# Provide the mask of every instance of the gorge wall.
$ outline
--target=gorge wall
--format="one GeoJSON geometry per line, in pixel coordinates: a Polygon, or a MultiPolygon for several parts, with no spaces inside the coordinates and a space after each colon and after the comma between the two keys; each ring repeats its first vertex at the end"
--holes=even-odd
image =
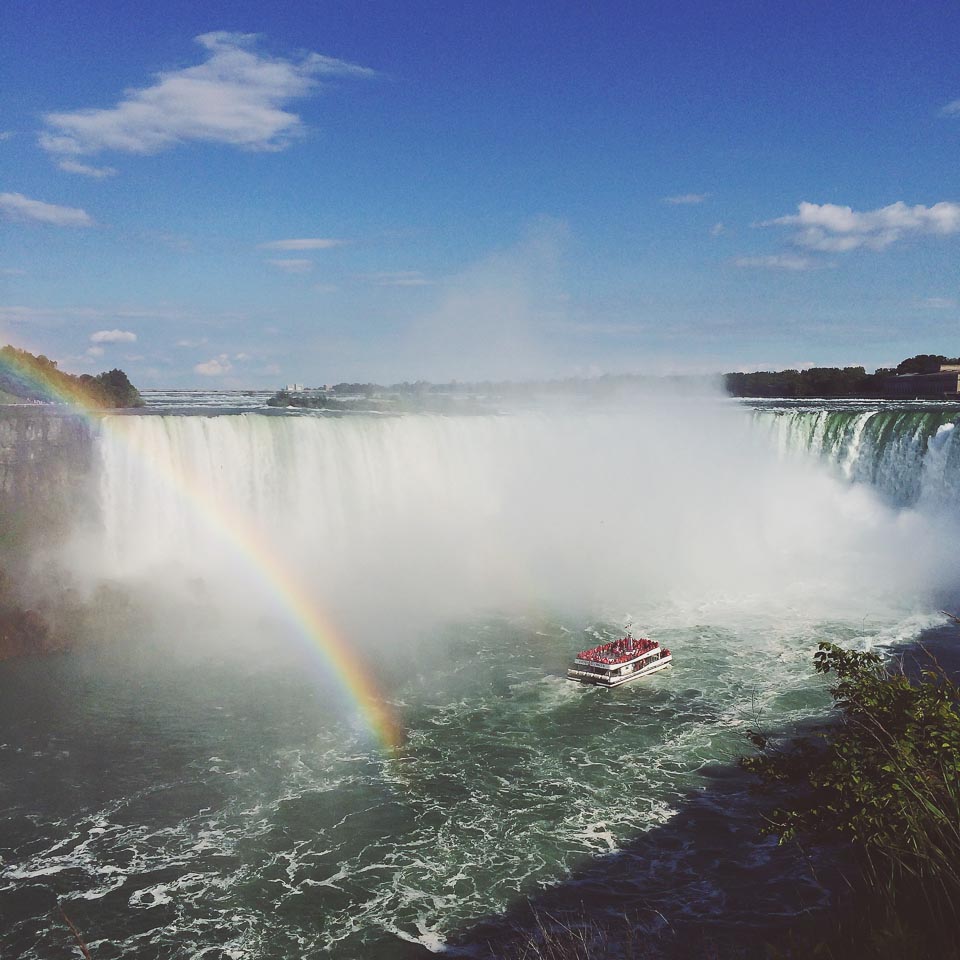
{"type": "Polygon", "coordinates": [[[26,405],[0,407],[0,660],[15,656],[53,652],[69,645],[64,631],[57,631],[50,602],[37,602],[33,586],[39,577],[34,565],[38,549],[60,543],[72,530],[77,516],[90,511],[93,501],[94,429],[86,418],[61,409],[26,405]]]}
{"type": "Polygon", "coordinates": [[[55,537],[69,527],[78,510],[89,503],[91,472],[94,451],[92,426],[85,417],[56,409],[26,406],[0,407],[0,552],[8,563],[38,538],[55,537]]]}

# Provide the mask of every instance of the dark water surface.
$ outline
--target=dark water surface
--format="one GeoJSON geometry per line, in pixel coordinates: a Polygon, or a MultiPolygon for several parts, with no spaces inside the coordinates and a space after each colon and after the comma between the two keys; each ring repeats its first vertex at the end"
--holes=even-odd
{"type": "Polygon", "coordinates": [[[825,897],[805,865],[757,837],[755,807],[724,763],[744,750],[743,733],[759,712],[783,725],[821,711],[827,701],[822,684],[810,675],[811,632],[846,640],[856,631],[841,624],[793,625],[792,634],[699,627],[668,630],[660,639],[682,653],[674,669],[613,691],[582,687],[561,679],[566,658],[589,634],[568,632],[563,625],[492,620],[426,640],[393,689],[408,736],[394,757],[375,745],[343,696],[290,656],[265,662],[205,655],[164,657],[152,645],[129,645],[0,665],[0,808],[3,818],[0,883],[4,957],[70,957],[70,935],[54,908],[59,899],[97,957],[420,957],[452,941],[477,941],[491,935],[474,924],[546,891],[568,908],[582,901],[597,917],[634,899],[654,927],[690,921],[753,926],[759,916],[799,914],[825,897]]]}

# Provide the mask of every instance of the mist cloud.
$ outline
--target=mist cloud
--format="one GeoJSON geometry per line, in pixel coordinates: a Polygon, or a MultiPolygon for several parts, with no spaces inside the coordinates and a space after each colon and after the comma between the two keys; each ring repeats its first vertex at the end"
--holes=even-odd
{"type": "Polygon", "coordinates": [[[541,376],[559,366],[551,343],[553,326],[564,318],[567,307],[562,295],[562,257],[571,231],[564,221],[543,217],[528,225],[519,241],[485,257],[454,276],[443,279],[437,304],[411,324],[402,349],[409,358],[409,366],[418,376],[466,379],[519,379],[541,376]]]}

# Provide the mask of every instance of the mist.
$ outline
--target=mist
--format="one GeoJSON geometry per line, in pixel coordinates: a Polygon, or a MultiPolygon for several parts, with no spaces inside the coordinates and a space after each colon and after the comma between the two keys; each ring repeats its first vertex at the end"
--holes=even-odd
{"type": "Polygon", "coordinates": [[[480,615],[562,615],[654,624],[644,619],[670,609],[687,621],[801,613],[804,617],[863,617],[931,609],[958,572],[950,547],[956,525],[942,513],[892,507],[866,485],[846,483],[827,465],[805,455],[785,456],[743,408],[721,400],[649,394],[622,399],[615,408],[553,406],[488,416],[319,417],[315,416],[107,417],[98,440],[98,508],[79,520],[69,543],[58,552],[58,567],[88,595],[105,583],[133,591],[164,620],[164,611],[200,604],[228,637],[266,635],[272,618],[284,618],[288,601],[266,571],[272,565],[362,647],[391,647],[435,626],[480,615]],[[235,533],[252,530],[256,550],[235,533]]]}

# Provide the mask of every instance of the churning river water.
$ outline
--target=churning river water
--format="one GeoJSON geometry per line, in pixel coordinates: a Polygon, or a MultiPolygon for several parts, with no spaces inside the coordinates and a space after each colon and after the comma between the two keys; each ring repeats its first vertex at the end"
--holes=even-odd
{"type": "Polygon", "coordinates": [[[71,586],[82,642],[68,655],[0,664],[0,957],[51,958],[77,955],[59,901],[96,958],[419,958],[446,950],[483,956],[506,922],[522,925],[530,911],[580,910],[599,924],[622,915],[654,945],[681,928],[749,933],[772,918],[796,917],[830,897],[809,861],[759,836],[756,806],[733,766],[751,727],[786,732],[825,712],[830,700],[810,661],[820,639],[894,651],[937,622],[955,587],[956,409],[945,407],[794,406],[646,401],[630,409],[462,417],[268,416],[257,408],[181,412],[164,397],[152,416],[107,417],[94,438],[97,454],[89,502],[67,538],[36,561],[71,586]],[[614,691],[578,686],[562,676],[572,653],[630,628],[672,648],[674,668],[614,691]],[[330,652],[345,643],[400,723],[403,742],[389,750],[330,652]],[[326,636],[308,635],[276,565],[296,577],[324,618],[326,636]],[[254,540],[231,529],[242,522],[256,528],[254,540]]]}

